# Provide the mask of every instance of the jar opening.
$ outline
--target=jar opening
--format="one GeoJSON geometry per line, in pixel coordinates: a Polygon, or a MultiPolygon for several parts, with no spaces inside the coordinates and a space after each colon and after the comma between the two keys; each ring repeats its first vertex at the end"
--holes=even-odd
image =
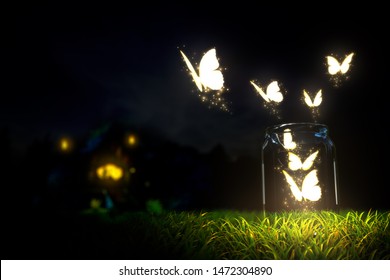
{"type": "Polygon", "coordinates": [[[270,126],[266,128],[266,130],[267,134],[276,133],[282,133],[286,131],[284,130],[288,130],[296,132],[306,132],[323,133],[327,133],[328,129],[328,126],[324,124],[315,123],[303,122],[301,123],[286,123],[270,126]]]}

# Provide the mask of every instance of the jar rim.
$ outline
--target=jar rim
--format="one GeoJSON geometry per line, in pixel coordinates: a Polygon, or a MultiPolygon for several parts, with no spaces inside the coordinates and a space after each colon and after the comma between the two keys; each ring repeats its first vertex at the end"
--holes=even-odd
{"type": "Polygon", "coordinates": [[[287,129],[291,130],[293,132],[321,132],[328,131],[328,126],[324,124],[319,123],[303,122],[293,122],[289,123],[284,123],[270,126],[266,128],[266,132],[269,133],[283,133],[287,129]]]}

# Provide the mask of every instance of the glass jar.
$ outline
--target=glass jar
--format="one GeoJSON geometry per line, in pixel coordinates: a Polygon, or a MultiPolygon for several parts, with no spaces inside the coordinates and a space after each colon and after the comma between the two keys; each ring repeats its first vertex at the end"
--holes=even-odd
{"type": "Polygon", "coordinates": [[[328,128],[325,124],[309,123],[288,123],[267,127],[265,133],[265,139],[262,148],[262,196],[263,210],[269,212],[299,210],[338,210],[339,206],[339,192],[336,163],[336,153],[335,146],[328,134],[328,128]]]}

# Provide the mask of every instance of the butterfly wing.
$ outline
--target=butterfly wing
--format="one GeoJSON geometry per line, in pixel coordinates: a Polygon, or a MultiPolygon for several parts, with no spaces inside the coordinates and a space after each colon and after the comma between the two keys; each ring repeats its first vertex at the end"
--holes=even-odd
{"type": "Polygon", "coordinates": [[[260,95],[266,102],[270,102],[269,98],[268,97],[260,87],[253,82],[251,80],[250,82],[254,87],[256,90],[260,95]]]}
{"type": "Polygon", "coordinates": [[[294,149],[296,148],[296,144],[294,141],[293,142],[292,135],[289,129],[285,129],[283,135],[283,142],[284,148],[288,150],[290,149],[294,149]]]}
{"type": "Polygon", "coordinates": [[[318,107],[322,102],[322,90],[319,90],[317,93],[315,98],[314,99],[313,105],[314,107],[318,107]]]}
{"type": "Polygon", "coordinates": [[[286,179],[286,180],[290,187],[290,189],[292,193],[296,199],[296,200],[301,201],[302,201],[302,194],[298,187],[293,179],[286,171],[282,170],[283,173],[286,179]]]}
{"type": "Polygon", "coordinates": [[[199,76],[201,81],[204,86],[209,88],[213,90],[221,90],[224,84],[224,79],[222,73],[219,69],[219,64],[218,60],[216,56],[216,50],[213,48],[206,52],[202,58],[199,65],[199,76]]]}
{"type": "Polygon", "coordinates": [[[334,75],[338,72],[340,71],[340,67],[341,67],[339,63],[335,58],[331,56],[327,56],[328,70],[329,74],[334,75]]]}
{"type": "Polygon", "coordinates": [[[266,94],[269,98],[271,100],[279,103],[280,102],[283,100],[283,96],[278,85],[277,81],[273,81],[268,85],[266,90],[266,94]]]}
{"type": "Polygon", "coordinates": [[[314,162],[314,161],[318,154],[318,151],[317,151],[313,153],[302,163],[302,167],[300,167],[304,170],[307,170],[311,168],[314,162]]]}
{"type": "Polygon", "coordinates": [[[350,54],[345,58],[340,67],[340,72],[344,74],[345,73],[349,70],[350,64],[352,60],[352,58],[354,54],[355,53],[352,53],[350,54]]]}
{"type": "Polygon", "coordinates": [[[310,97],[305,90],[303,90],[304,98],[304,100],[309,107],[313,107],[314,105],[310,97]]]}
{"type": "Polygon", "coordinates": [[[314,101],[312,101],[310,97],[306,91],[304,90],[303,89],[304,99],[305,103],[310,107],[317,107],[321,104],[322,100],[322,90],[319,90],[316,95],[314,99],[314,101]]]}
{"type": "Polygon", "coordinates": [[[317,175],[317,170],[312,170],[304,179],[302,185],[302,196],[307,199],[311,201],[318,201],[321,197],[322,193],[321,192],[321,188],[317,185],[319,182],[317,175]]]}
{"type": "Polygon", "coordinates": [[[288,155],[289,162],[288,165],[289,169],[294,171],[300,169],[302,167],[302,163],[300,157],[295,154],[291,152],[289,152],[288,155]]]}
{"type": "Polygon", "coordinates": [[[202,83],[200,78],[189,60],[185,54],[183,53],[185,52],[180,51],[181,54],[192,76],[195,83],[200,91],[204,90],[203,89],[202,83]]]}

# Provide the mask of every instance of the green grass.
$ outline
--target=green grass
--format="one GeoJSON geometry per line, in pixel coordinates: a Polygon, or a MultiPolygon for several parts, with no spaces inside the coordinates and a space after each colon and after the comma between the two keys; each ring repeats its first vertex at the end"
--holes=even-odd
{"type": "Polygon", "coordinates": [[[35,214],[28,217],[20,217],[17,224],[9,234],[10,238],[7,243],[12,245],[10,251],[2,250],[2,259],[158,259],[307,259],[390,259],[390,211],[346,211],[338,213],[328,211],[310,212],[295,212],[275,213],[223,211],[203,212],[161,212],[153,214],[146,212],[107,213],[103,212],[86,212],[82,215],[68,216],[40,216],[35,214]]]}
{"type": "Polygon", "coordinates": [[[145,212],[127,213],[116,216],[99,216],[98,220],[91,220],[91,215],[84,220],[91,231],[96,230],[95,234],[112,238],[116,242],[107,241],[112,248],[102,248],[110,255],[114,256],[118,243],[122,244],[121,255],[126,258],[158,259],[162,258],[177,259],[390,259],[390,212],[366,211],[348,211],[337,213],[328,211],[312,212],[297,212],[275,213],[269,214],[250,212],[217,211],[215,212],[171,212],[154,215],[145,212]]]}

